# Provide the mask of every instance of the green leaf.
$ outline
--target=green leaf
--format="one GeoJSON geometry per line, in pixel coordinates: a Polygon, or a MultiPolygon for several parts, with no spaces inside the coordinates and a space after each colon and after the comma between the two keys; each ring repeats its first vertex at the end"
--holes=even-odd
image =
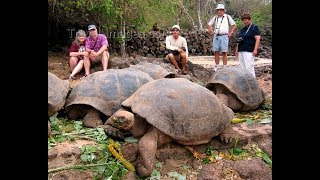
{"type": "Polygon", "coordinates": [[[272,122],[271,118],[268,118],[264,119],[261,121],[259,122],[262,124],[266,124],[272,122]]]}
{"type": "Polygon", "coordinates": [[[247,119],[246,122],[247,125],[252,125],[253,123],[254,122],[250,119],[247,119]]]}
{"type": "Polygon", "coordinates": [[[174,171],[173,172],[169,172],[168,175],[170,177],[174,178],[175,179],[182,180],[186,180],[186,176],[178,173],[179,172],[174,171]]]}
{"type": "Polygon", "coordinates": [[[157,162],[155,165],[156,168],[162,168],[162,163],[161,162],[157,162]]]}
{"type": "Polygon", "coordinates": [[[189,169],[189,166],[187,165],[183,165],[183,169],[185,170],[189,169]]]}
{"type": "Polygon", "coordinates": [[[80,156],[81,160],[84,162],[88,162],[88,155],[84,154],[80,156]]]}
{"type": "Polygon", "coordinates": [[[161,175],[160,172],[155,169],[154,168],[149,178],[146,179],[150,180],[160,180],[161,175]]]}
{"type": "Polygon", "coordinates": [[[132,143],[136,143],[140,140],[133,138],[135,137],[129,136],[131,137],[127,137],[123,140],[126,142],[132,143]]]}

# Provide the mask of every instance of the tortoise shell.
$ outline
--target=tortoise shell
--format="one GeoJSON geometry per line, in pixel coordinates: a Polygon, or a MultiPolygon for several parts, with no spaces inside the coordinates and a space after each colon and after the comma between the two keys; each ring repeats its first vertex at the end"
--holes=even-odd
{"type": "Polygon", "coordinates": [[[56,113],[64,107],[66,100],[67,95],[69,91],[69,81],[67,80],[63,80],[59,78],[55,75],[49,72],[48,73],[48,116],[51,116],[56,113]]]}
{"type": "Polygon", "coordinates": [[[145,84],[141,87],[127,99],[120,104],[126,108],[131,108],[132,112],[133,112],[144,118],[147,122],[155,127],[165,134],[169,136],[177,142],[184,145],[195,145],[209,142],[211,138],[219,134],[229,125],[234,114],[232,110],[226,106],[218,99],[216,95],[206,88],[183,78],[164,78],[152,81],[145,84]]]}

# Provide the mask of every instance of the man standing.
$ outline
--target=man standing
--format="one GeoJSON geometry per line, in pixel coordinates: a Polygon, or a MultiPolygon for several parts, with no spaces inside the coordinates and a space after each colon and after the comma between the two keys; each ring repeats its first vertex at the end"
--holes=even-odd
{"type": "Polygon", "coordinates": [[[212,18],[208,24],[208,28],[211,35],[215,35],[213,37],[213,45],[212,50],[214,51],[215,61],[215,72],[219,67],[220,69],[219,60],[220,52],[222,53],[223,59],[223,66],[227,66],[227,55],[229,38],[230,38],[236,27],[236,25],[234,21],[229,14],[225,14],[225,8],[223,4],[218,4],[216,8],[217,12],[218,15],[212,18]],[[229,25],[231,26],[231,30],[229,32],[229,25]],[[212,26],[214,26],[214,31],[212,27],[212,26]]]}
{"type": "Polygon", "coordinates": [[[176,69],[178,69],[178,73],[180,74],[182,73],[183,75],[187,74],[186,71],[186,64],[187,60],[186,59],[188,56],[188,49],[186,40],[184,37],[180,36],[180,28],[178,25],[174,25],[171,29],[171,31],[172,35],[166,37],[166,49],[168,50],[168,54],[165,59],[169,59],[171,63],[175,66],[176,69]],[[177,62],[181,62],[182,66],[182,71],[180,68],[177,62]]]}
{"type": "Polygon", "coordinates": [[[93,63],[101,61],[103,68],[103,70],[107,70],[109,54],[108,51],[108,44],[107,37],[103,34],[98,34],[97,30],[95,25],[89,25],[88,28],[89,33],[89,37],[86,40],[86,45],[85,43],[86,50],[88,53],[88,57],[90,58],[86,58],[84,59],[85,77],[89,75],[90,75],[90,71],[91,63],[93,63]]]}

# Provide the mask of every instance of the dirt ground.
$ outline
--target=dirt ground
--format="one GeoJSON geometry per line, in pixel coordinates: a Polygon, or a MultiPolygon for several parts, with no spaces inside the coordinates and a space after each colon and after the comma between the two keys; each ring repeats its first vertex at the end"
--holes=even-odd
{"type": "MultiPolygon", "coordinates": [[[[190,156],[190,149],[178,144],[170,143],[158,149],[156,156],[158,161],[162,163],[162,167],[158,170],[161,174],[161,179],[165,180],[174,179],[167,174],[170,172],[175,171],[186,176],[186,179],[194,180],[197,179],[272,179],[272,169],[260,158],[251,158],[237,161],[227,160],[220,161],[216,163],[204,164],[198,159],[190,156]]],[[[239,140],[239,145],[242,142],[247,145],[256,143],[262,149],[272,158],[272,125],[267,124],[248,127],[246,124],[238,124],[233,128],[237,129],[243,138],[239,140]]],[[[78,141],[70,143],[62,143],[48,152],[48,169],[61,166],[79,161],[79,148],[82,144],[93,143],[91,142],[78,141]],[[68,151],[70,155],[66,155],[64,151],[68,151]]],[[[48,52],[48,71],[56,75],[62,79],[68,79],[70,72],[67,55],[61,53],[59,54],[48,52]]],[[[69,171],[67,176],[64,171],[58,174],[50,175],[49,179],[78,179],[93,179],[92,173],[88,172],[69,171]]],[[[266,93],[268,98],[272,98],[272,76],[269,74],[262,74],[257,80],[262,88],[266,93]]],[[[213,139],[209,144],[215,147],[220,147],[224,151],[234,145],[232,144],[223,145],[217,139],[213,139]]],[[[205,153],[206,145],[198,145],[191,148],[201,154],[205,153]]],[[[83,71],[76,75],[77,80],[71,81],[70,82],[71,87],[75,86],[80,80],[79,79],[84,75],[83,71]]],[[[98,69],[101,67],[94,67],[98,69]]]]}

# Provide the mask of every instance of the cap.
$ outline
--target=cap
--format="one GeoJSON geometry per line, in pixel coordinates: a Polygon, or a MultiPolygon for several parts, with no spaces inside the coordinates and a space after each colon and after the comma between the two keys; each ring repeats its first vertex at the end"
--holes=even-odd
{"type": "Polygon", "coordinates": [[[224,9],[225,11],[225,6],[222,4],[218,4],[216,8],[217,9],[224,9]]]}
{"type": "Polygon", "coordinates": [[[89,25],[88,28],[88,30],[96,29],[96,26],[94,25],[89,25]]]}
{"type": "Polygon", "coordinates": [[[180,30],[180,29],[179,25],[176,25],[172,26],[171,30],[172,29],[176,28],[176,29],[180,30]]]}

